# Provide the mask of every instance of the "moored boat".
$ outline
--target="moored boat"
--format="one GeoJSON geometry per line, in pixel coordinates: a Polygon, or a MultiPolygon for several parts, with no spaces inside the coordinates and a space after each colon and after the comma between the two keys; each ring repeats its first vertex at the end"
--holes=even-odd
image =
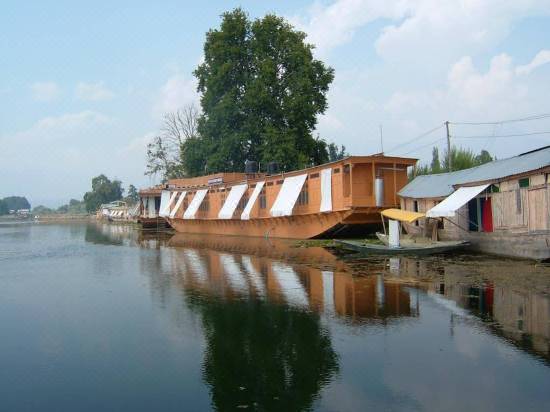
{"type": "Polygon", "coordinates": [[[385,156],[378,154],[370,156],[351,156],[338,161],[292,172],[265,174],[249,169],[247,173],[219,173],[200,177],[169,180],[161,191],[158,215],[166,219],[173,228],[182,233],[199,233],[303,239],[339,235],[379,223],[379,212],[387,208],[398,206],[397,192],[407,183],[407,167],[414,165],[417,159],[385,156]]]}
{"type": "Polygon", "coordinates": [[[402,255],[426,255],[443,253],[461,249],[469,245],[467,241],[457,240],[459,241],[438,241],[435,235],[430,238],[413,234],[403,235],[402,232],[401,224],[405,223],[412,224],[418,220],[425,217],[424,213],[409,211],[405,211],[398,209],[390,208],[382,211],[381,215],[384,233],[375,233],[380,243],[351,240],[338,240],[337,243],[344,249],[365,254],[402,255]],[[384,218],[389,219],[388,232],[384,223],[384,218]]]}
{"type": "Polygon", "coordinates": [[[161,194],[163,189],[162,186],[158,186],[141,190],[140,189],[139,195],[140,199],[139,204],[139,210],[137,218],[137,223],[141,225],[145,229],[164,229],[169,227],[168,222],[163,217],[159,216],[159,210],[161,202],[161,194]]]}

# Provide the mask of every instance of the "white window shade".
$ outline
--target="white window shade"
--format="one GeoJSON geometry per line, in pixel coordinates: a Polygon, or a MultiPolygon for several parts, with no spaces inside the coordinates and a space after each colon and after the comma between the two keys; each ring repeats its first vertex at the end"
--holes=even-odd
{"type": "Polygon", "coordinates": [[[264,186],[265,182],[266,181],[261,181],[263,182],[258,182],[255,187],[251,196],[250,196],[246,206],[245,207],[241,215],[241,219],[244,220],[249,220],[250,218],[250,214],[255,203],[264,186]]]}
{"type": "Polygon", "coordinates": [[[184,219],[195,219],[195,216],[206,195],[208,191],[208,189],[202,189],[197,191],[191,202],[188,207],[183,216],[184,219]]]}
{"type": "Polygon", "coordinates": [[[218,215],[218,218],[223,219],[231,219],[237,207],[239,202],[247,189],[247,184],[240,184],[232,187],[218,215]]]}
{"type": "Polygon", "coordinates": [[[292,215],[292,211],[307,177],[307,173],[302,175],[294,176],[285,178],[281,188],[270,212],[272,216],[287,216],[292,215]]]}
{"type": "Polygon", "coordinates": [[[332,168],[328,168],[321,171],[321,197],[320,212],[328,212],[332,211],[332,168]]]}
{"type": "Polygon", "coordinates": [[[159,212],[159,216],[164,217],[168,217],[170,212],[170,208],[178,192],[162,191],[161,194],[161,203],[159,212]]]}
{"type": "Polygon", "coordinates": [[[455,216],[455,212],[468,202],[475,197],[489,186],[489,183],[484,185],[468,187],[461,187],[437,205],[426,212],[426,216],[434,218],[437,217],[451,217],[455,216]]]}
{"type": "Polygon", "coordinates": [[[180,196],[177,201],[176,204],[170,213],[169,217],[172,219],[177,216],[176,215],[176,214],[180,208],[183,201],[187,192],[181,192],[180,196]]]}

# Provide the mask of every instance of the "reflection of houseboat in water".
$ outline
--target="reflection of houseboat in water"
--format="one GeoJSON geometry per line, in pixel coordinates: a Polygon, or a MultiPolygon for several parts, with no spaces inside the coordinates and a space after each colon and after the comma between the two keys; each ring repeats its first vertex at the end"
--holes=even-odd
{"type": "Polygon", "coordinates": [[[384,282],[383,276],[352,276],[345,264],[323,248],[297,248],[282,240],[246,239],[241,238],[186,235],[177,234],[169,240],[168,245],[174,248],[170,253],[173,270],[180,274],[185,287],[220,297],[235,298],[244,295],[281,303],[304,310],[311,310],[333,313],[348,320],[365,322],[371,319],[387,319],[416,316],[418,311],[416,298],[412,297],[402,284],[384,282]]]}
{"type": "Polygon", "coordinates": [[[219,173],[201,177],[169,180],[162,191],[158,187],[140,192],[142,200],[142,216],[147,219],[165,218],[178,232],[288,238],[309,238],[325,235],[343,234],[380,222],[380,210],[398,205],[397,192],[407,183],[407,167],[416,164],[415,159],[374,155],[349,157],[338,161],[302,170],[280,173],[273,167],[270,174],[258,173],[256,161],[247,163],[246,173],[219,173]]]}
{"type": "MultiPolygon", "coordinates": [[[[381,322],[385,323],[419,317],[422,308],[418,294],[443,305],[457,323],[464,317],[481,323],[490,333],[504,338],[520,348],[550,361],[550,300],[548,296],[525,287],[531,283],[514,285],[518,278],[511,275],[509,266],[505,269],[489,262],[483,266],[483,272],[474,276],[475,268],[459,263],[447,262],[443,268],[437,260],[422,260],[404,257],[380,258],[365,266],[364,262],[342,262],[323,248],[296,248],[289,242],[282,240],[246,239],[229,237],[197,236],[176,234],[166,243],[170,247],[166,252],[170,259],[174,274],[185,289],[204,295],[214,296],[218,299],[237,299],[246,296],[286,305],[303,310],[327,313],[348,322],[365,324],[381,322]],[[465,280],[464,274],[471,275],[465,280]]],[[[527,272],[535,269],[525,264],[520,269],[527,279],[538,275],[527,272]]]]}

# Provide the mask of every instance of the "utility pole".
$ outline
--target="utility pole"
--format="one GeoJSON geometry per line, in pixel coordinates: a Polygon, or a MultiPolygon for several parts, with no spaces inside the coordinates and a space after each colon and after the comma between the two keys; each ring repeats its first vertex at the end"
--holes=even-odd
{"type": "Polygon", "coordinates": [[[447,146],[447,159],[449,170],[450,171],[452,171],[452,164],[451,145],[449,127],[449,121],[446,121],[445,124],[446,128],[447,146]]]}
{"type": "Polygon", "coordinates": [[[384,153],[383,142],[383,141],[382,124],[379,125],[380,134],[381,150],[382,155],[384,153]]]}

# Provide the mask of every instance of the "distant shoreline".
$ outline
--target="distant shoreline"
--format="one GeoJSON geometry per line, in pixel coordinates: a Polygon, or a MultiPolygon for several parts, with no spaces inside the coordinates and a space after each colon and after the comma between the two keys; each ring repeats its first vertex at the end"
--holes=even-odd
{"type": "Polygon", "coordinates": [[[0,216],[0,222],[59,222],[72,221],[70,222],[79,221],[87,221],[95,219],[95,215],[87,214],[54,214],[34,215],[32,214],[24,218],[11,215],[0,216]]]}

